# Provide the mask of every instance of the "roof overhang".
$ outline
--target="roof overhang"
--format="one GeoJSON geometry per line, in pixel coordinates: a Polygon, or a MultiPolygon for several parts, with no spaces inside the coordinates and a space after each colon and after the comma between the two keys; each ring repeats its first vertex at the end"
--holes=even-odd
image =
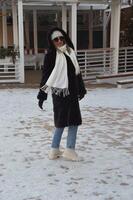
{"type": "Polygon", "coordinates": [[[52,3],[58,3],[56,4],[61,3],[66,3],[64,4],[69,3],[78,3],[93,4],[107,4],[111,2],[111,0],[23,0],[24,3],[47,3],[45,4],[49,3],[47,4],[52,3]]]}
{"type": "MultiPolygon", "coordinates": [[[[111,4],[112,0],[22,0],[23,4],[23,5],[36,6],[42,6],[40,5],[45,6],[45,5],[47,6],[60,5],[64,4],[68,5],[70,4],[77,3],[81,9],[85,6],[86,8],[90,6],[92,6],[96,8],[96,7],[98,8],[99,7],[103,7],[104,10],[104,7],[110,4],[111,4]]],[[[8,5],[10,6],[12,1],[13,0],[0,0],[0,8],[4,2],[8,5]]],[[[128,5],[129,3],[129,1],[127,0],[120,0],[121,3],[125,5],[128,5]]],[[[16,3],[20,0],[14,0],[16,3]]],[[[133,0],[129,0],[132,1],[133,1],[133,0]]]]}
{"type": "MultiPolygon", "coordinates": [[[[94,4],[107,4],[111,2],[111,0],[22,0],[24,4],[25,3],[31,3],[29,4],[34,3],[42,4],[40,3],[44,4],[57,3],[57,4],[60,3],[79,3],[94,4]]],[[[10,4],[12,0],[0,0],[0,3],[6,2],[4,3],[10,4]]],[[[15,2],[18,2],[18,0],[15,0],[15,2]]]]}
{"type": "MultiPolygon", "coordinates": [[[[41,9],[39,10],[44,9],[49,9],[51,7],[52,9],[56,9],[58,8],[59,10],[59,6],[63,5],[64,4],[68,6],[74,3],[77,3],[78,5],[78,10],[89,10],[92,5],[94,10],[99,9],[97,10],[101,9],[99,10],[104,9],[106,9],[107,5],[109,4],[111,0],[22,0],[24,7],[24,9],[28,9],[32,7],[35,8],[35,7],[41,9]]],[[[1,8],[4,2],[7,6],[9,6],[10,8],[12,0],[0,0],[0,6],[1,8]]],[[[14,0],[16,3],[17,5],[17,2],[20,0],[14,0]]]]}
{"type": "MultiPolygon", "coordinates": [[[[107,4],[112,2],[112,0],[21,0],[25,3],[36,3],[34,2],[39,3],[80,3],[95,4],[107,4]]],[[[119,1],[125,4],[130,4],[130,1],[132,4],[133,0],[121,0],[119,1]]],[[[12,1],[13,0],[0,0],[0,3],[6,2],[7,3],[11,3],[12,1]]],[[[13,1],[18,2],[20,0],[15,0],[13,1]]]]}

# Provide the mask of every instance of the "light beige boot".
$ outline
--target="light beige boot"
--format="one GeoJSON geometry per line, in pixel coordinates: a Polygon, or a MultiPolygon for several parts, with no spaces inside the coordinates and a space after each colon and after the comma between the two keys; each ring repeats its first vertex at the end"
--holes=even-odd
{"type": "Polygon", "coordinates": [[[80,161],[83,159],[79,157],[77,153],[76,153],[74,149],[66,148],[63,154],[62,153],[62,157],[68,160],[75,161],[80,161]]]}
{"type": "Polygon", "coordinates": [[[62,154],[63,152],[58,149],[54,148],[52,148],[49,153],[48,156],[50,160],[53,160],[59,158],[62,154]]]}

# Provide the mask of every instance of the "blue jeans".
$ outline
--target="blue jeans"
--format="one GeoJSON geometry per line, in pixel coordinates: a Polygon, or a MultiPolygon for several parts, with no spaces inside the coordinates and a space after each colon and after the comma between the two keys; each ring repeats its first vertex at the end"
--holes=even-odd
{"type": "MultiPolygon", "coordinates": [[[[67,141],[66,148],[75,149],[76,141],[78,126],[69,126],[68,129],[67,141]]],[[[64,131],[64,127],[62,128],[57,128],[55,129],[53,138],[52,143],[52,148],[59,148],[63,132],[64,131]]]]}

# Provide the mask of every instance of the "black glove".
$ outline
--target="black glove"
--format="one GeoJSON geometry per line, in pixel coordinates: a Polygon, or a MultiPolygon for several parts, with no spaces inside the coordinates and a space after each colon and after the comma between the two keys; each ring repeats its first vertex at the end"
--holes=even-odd
{"type": "Polygon", "coordinates": [[[39,99],[38,104],[38,105],[42,110],[43,108],[43,104],[44,100],[43,99],[39,99]]]}
{"type": "Polygon", "coordinates": [[[43,108],[43,103],[47,98],[47,94],[44,92],[40,90],[37,96],[37,98],[39,101],[38,100],[38,105],[42,110],[43,108]]]}

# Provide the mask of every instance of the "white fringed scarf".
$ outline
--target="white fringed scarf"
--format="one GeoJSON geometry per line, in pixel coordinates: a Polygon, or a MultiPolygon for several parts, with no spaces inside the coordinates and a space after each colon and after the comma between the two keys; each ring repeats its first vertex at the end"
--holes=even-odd
{"type": "Polygon", "coordinates": [[[51,90],[53,94],[60,95],[62,93],[64,97],[68,95],[69,95],[68,84],[67,66],[67,62],[64,53],[68,56],[69,56],[75,68],[75,73],[77,76],[80,72],[79,64],[78,63],[75,53],[73,49],[69,47],[70,51],[70,53],[69,54],[67,48],[66,44],[61,47],[57,49],[56,54],[56,58],[55,65],[50,76],[49,77],[46,83],[41,89],[42,90],[47,93],[51,90]]]}

